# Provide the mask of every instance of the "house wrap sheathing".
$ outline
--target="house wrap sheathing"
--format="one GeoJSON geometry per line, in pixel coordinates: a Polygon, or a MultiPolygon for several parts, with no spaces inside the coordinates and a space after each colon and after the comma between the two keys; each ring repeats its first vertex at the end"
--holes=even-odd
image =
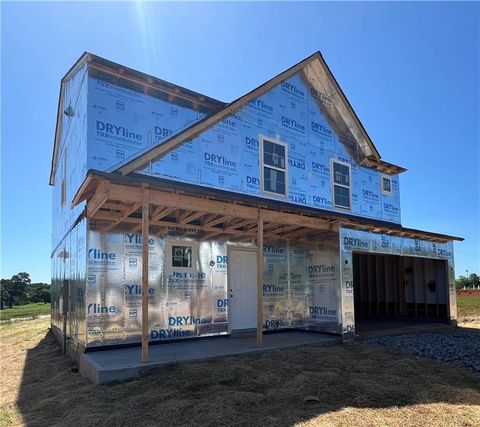
{"type": "Polygon", "coordinates": [[[86,52],[62,79],[50,181],[53,189],[52,282],[52,327],[68,348],[77,354],[94,347],[139,343],[152,342],[228,334],[241,330],[256,330],[259,346],[264,332],[294,329],[333,333],[352,339],[358,319],[409,317],[456,321],[456,305],[454,287],[453,241],[461,238],[402,227],[400,211],[400,175],[405,169],[383,160],[319,52],[312,55],[247,94],[228,104],[158,79],[86,52]]]}

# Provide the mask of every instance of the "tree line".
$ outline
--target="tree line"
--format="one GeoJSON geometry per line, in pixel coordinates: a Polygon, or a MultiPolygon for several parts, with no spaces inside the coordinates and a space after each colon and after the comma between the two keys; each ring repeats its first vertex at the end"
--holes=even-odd
{"type": "Polygon", "coordinates": [[[479,276],[475,273],[471,273],[468,277],[462,276],[462,275],[457,278],[455,282],[457,291],[458,290],[465,289],[478,289],[480,285],[480,280],[479,276]]]}
{"type": "Polygon", "coordinates": [[[8,279],[1,279],[0,296],[0,309],[11,308],[14,306],[41,302],[50,304],[51,300],[50,285],[45,283],[32,283],[29,274],[25,272],[21,272],[8,279]]]}
{"type": "MultiPolygon", "coordinates": [[[[0,309],[11,308],[16,305],[22,305],[32,303],[51,303],[51,298],[50,285],[46,283],[32,283],[29,274],[25,272],[21,272],[8,279],[1,279],[0,296],[0,309]]],[[[480,286],[480,277],[475,273],[473,273],[468,276],[470,277],[460,276],[456,280],[456,289],[478,289],[480,286]]]]}

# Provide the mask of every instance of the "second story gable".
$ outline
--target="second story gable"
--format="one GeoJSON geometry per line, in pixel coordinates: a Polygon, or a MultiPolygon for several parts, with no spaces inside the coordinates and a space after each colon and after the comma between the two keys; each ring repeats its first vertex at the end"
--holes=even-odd
{"type": "Polygon", "coordinates": [[[358,133],[330,93],[323,87],[317,75],[305,67],[288,78],[281,81],[261,96],[248,99],[243,105],[157,160],[149,162],[147,166],[136,170],[137,173],[269,199],[278,200],[314,208],[391,222],[400,223],[400,193],[398,171],[396,167],[389,171],[382,171],[367,159],[373,154],[371,148],[366,154],[359,141],[358,133]]]}

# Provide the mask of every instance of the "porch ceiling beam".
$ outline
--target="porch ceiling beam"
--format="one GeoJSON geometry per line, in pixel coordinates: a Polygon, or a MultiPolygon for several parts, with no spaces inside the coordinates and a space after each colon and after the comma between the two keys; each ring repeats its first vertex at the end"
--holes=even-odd
{"type": "Polygon", "coordinates": [[[243,219],[235,218],[226,218],[226,219],[222,224],[222,228],[226,229],[231,227],[233,226],[234,228],[232,229],[235,229],[235,226],[243,221],[243,219]]]}
{"type": "Polygon", "coordinates": [[[331,225],[327,222],[317,218],[283,212],[272,211],[268,210],[262,210],[263,219],[267,222],[290,225],[296,225],[302,227],[323,230],[329,230],[331,225]]]}
{"type": "Polygon", "coordinates": [[[123,221],[129,216],[136,211],[142,206],[140,203],[136,203],[132,205],[127,207],[122,214],[122,215],[115,223],[111,224],[107,227],[105,231],[109,231],[110,230],[119,224],[123,221]]]}
{"type": "MultiPolygon", "coordinates": [[[[194,212],[202,212],[206,214],[214,214],[225,217],[256,220],[258,219],[258,212],[256,208],[212,200],[180,194],[179,194],[150,189],[150,201],[153,206],[178,209],[194,212]]],[[[313,217],[284,212],[261,209],[265,223],[273,223],[285,225],[296,225],[300,227],[323,230],[329,230],[330,226],[328,221],[313,217]]],[[[108,201],[119,201],[132,204],[141,202],[142,195],[141,188],[109,183],[105,185],[102,181],[94,196],[96,202],[98,198],[101,203],[107,196],[108,191],[108,201]],[[102,192],[98,191],[102,185],[102,192]],[[101,196],[97,196],[100,192],[101,196]]],[[[212,222],[221,223],[220,217],[215,220],[212,220],[206,224],[212,227],[212,222]]],[[[94,205],[95,211],[92,207],[91,211],[95,212],[100,208],[94,205]]],[[[92,203],[93,197],[90,202],[92,203]]]]}
{"type": "Polygon", "coordinates": [[[271,230],[275,230],[279,228],[280,224],[276,223],[271,223],[269,224],[264,224],[264,233],[270,232],[271,230]]]}
{"type": "Polygon", "coordinates": [[[168,227],[155,227],[155,229],[153,225],[150,228],[150,233],[153,234],[158,237],[163,237],[168,229],[166,228],[168,227]]]}
{"type": "MultiPolygon", "coordinates": [[[[151,190],[150,199],[151,204],[155,206],[171,207],[179,209],[197,211],[247,219],[256,219],[257,213],[255,208],[200,198],[155,190],[151,190]]],[[[110,199],[115,200],[119,200],[132,203],[141,202],[141,189],[136,187],[132,187],[115,184],[109,184],[110,199]]]]}
{"type": "Polygon", "coordinates": [[[218,237],[220,235],[224,234],[223,230],[218,232],[213,232],[205,234],[202,238],[203,239],[208,240],[214,237],[218,237]]]}
{"type": "Polygon", "coordinates": [[[204,224],[205,227],[211,227],[227,221],[228,221],[228,218],[227,218],[223,216],[217,218],[209,221],[204,224]]]}
{"type": "MultiPolygon", "coordinates": [[[[234,224],[226,227],[225,230],[225,231],[229,231],[238,229],[238,228],[253,224],[254,225],[256,226],[258,224],[255,222],[250,221],[252,220],[242,220],[238,222],[237,222],[234,224]]],[[[242,230],[242,232],[246,231],[248,230],[242,230]]]]}
{"type": "Polygon", "coordinates": [[[184,215],[180,218],[179,223],[180,225],[184,225],[189,223],[205,215],[203,212],[188,212],[188,213],[184,215]]]}
{"type": "Polygon", "coordinates": [[[152,220],[154,221],[159,220],[169,215],[175,211],[175,209],[173,208],[167,208],[159,207],[157,208],[156,208],[152,215],[152,220]]]}
{"type": "Polygon", "coordinates": [[[313,230],[309,229],[301,228],[299,229],[293,230],[290,232],[285,234],[284,237],[287,239],[292,239],[296,238],[301,237],[307,234],[311,234],[313,230]]]}
{"type": "MultiPolygon", "coordinates": [[[[299,227],[296,225],[288,225],[290,226],[277,227],[276,229],[269,232],[265,232],[264,234],[267,235],[285,235],[285,233],[291,232],[295,230],[298,230],[299,227]]],[[[307,231],[310,233],[313,231],[309,229],[302,229],[307,231]]]]}
{"type": "MultiPolygon", "coordinates": [[[[223,228],[207,226],[188,224],[182,225],[176,222],[164,221],[160,221],[150,221],[150,226],[161,226],[166,227],[181,228],[193,230],[206,231],[222,233],[226,233],[232,235],[252,235],[256,234],[252,231],[247,231],[231,230],[227,232],[223,228]]],[[[119,215],[103,211],[98,211],[94,219],[106,221],[111,221],[115,222],[118,221],[119,215]]],[[[137,225],[141,224],[141,218],[126,217],[123,222],[137,225]]]]}
{"type": "Polygon", "coordinates": [[[117,202],[107,201],[102,207],[102,209],[106,209],[115,210],[121,212],[123,212],[127,206],[132,206],[129,204],[121,202],[117,202]]]}
{"type": "Polygon", "coordinates": [[[201,219],[201,224],[206,224],[210,221],[217,217],[217,215],[213,214],[205,214],[201,219]]]}

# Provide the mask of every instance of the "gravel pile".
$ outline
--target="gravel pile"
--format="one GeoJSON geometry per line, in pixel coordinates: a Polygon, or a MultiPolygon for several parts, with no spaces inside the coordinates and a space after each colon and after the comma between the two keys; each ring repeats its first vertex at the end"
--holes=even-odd
{"type": "Polygon", "coordinates": [[[446,362],[452,362],[465,368],[474,370],[480,372],[480,330],[473,330],[452,328],[431,332],[422,332],[406,334],[402,335],[373,337],[367,339],[367,343],[378,346],[384,346],[395,347],[415,354],[429,357],[446,362]]]}

